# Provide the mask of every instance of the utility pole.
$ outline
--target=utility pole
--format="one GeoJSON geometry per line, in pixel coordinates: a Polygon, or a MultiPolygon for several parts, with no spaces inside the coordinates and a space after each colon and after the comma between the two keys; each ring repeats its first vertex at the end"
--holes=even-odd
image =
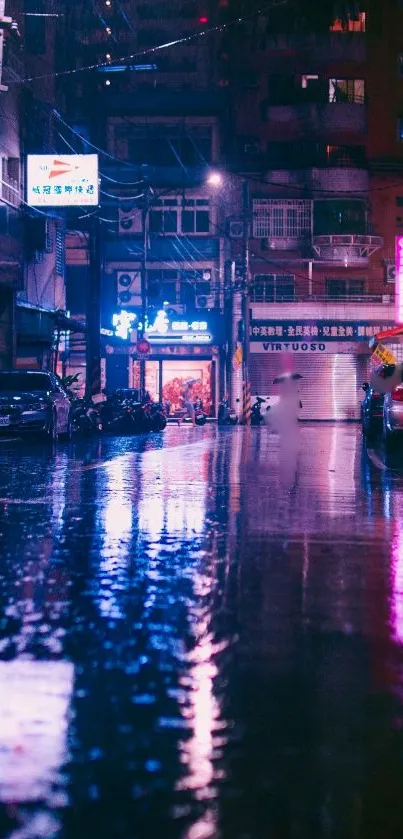
{"type": "Polygon", "coordinates": [[[89,280],[87,292],[86,329],[86,384],[85,393],[87,399],[101,392],[101,340],[100,336],[101,320],[101,270],[100,247],[100,218],[95,214],[90,220],[89,235],[89,280]]]}
{"type": "Polygon", "coordinates": [[[245,179],[242,184],[242,208],[243,230],[242,267],[243,309],[243,418],[244,424],[249,425],[251,421],[251,391],[249,377],[250,333],[250,313],[249,290],[249,263],[250,205],[249,184],[245,179]]]}
{"type": "MultiPolygon", "coordinates": [[[[141,340],[144,336],[146,325],[146,320],[148,312],[148,287],[147,264],[148,240],[148,214],[149,210],[148,197],[148,190],[144,197],[145,204],[142,211],[142,241],[141,264],[141,298],[142,302],[141,317],[141,324],[139,324],[138,336],[141,340]]],[[[139,362],[140,364],[140,398],[143,399],[146,391],[146,358],[142,355],[139,362]]]]}

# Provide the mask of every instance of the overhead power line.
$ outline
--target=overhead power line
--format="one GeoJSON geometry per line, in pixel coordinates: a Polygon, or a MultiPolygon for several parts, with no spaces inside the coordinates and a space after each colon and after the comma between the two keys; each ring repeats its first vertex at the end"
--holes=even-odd
{"type": "MultiPolygon", "coordinates": [[[[167,49],[181,45],[216,33],[225,31],[231,27],[236,26],[260,16],[274,7],[288,4],[289,0],[277,0],[257,10],[251,14],[238,17],[226,23],[216,25],[183,37],[148,48],[144,49],[120,58],[116,58],[116,63],[125,64],[131,62],[136,59],[147,55],[151,55],[167,49]]],[[[75,75],[109,66],[109,61],[96,63],[82,67],[76,67],[58,71],[51,73],[28,77],[21,80],[15,81],[15,84],[25,84],[50,77],[54,78],[69,75],[75,75]]]]}

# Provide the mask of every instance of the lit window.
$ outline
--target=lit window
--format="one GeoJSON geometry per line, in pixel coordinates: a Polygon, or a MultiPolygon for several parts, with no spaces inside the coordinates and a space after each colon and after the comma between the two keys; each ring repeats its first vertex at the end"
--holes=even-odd
{"type": "Polygon", "coordinates": [[[302,75],[301,80],[301,85],[303,89],[307,89],[308,88],[310,84],[318,82],[320,76],[316,75],[302,75]]]}
{"type": "Polygon", "coordinates": [[[338,32],[366,32],[366,12],[361,12],[355,17],[349,14],[348,13],[345,19],[336,19],[330,28],[331,31],[338,32]]]}
{"type": "Polygon", "coordinates": [[[329,79],[329,102],[334,103],[347,103],[364,104],[365,100],[365,82],[361,79],[329,79]]]}
{"type": "Polygon", "coordinates": [[[398,121],[398,140],[403,140],[403,118],[399,118],[398,121]]]}
{"type": "Polygon", "coordinates": [[[398,72],[399,76],[403,77],[403,53],[401,52],[402,53],[398,53],[397,59],[398,65],[398,72]]]}

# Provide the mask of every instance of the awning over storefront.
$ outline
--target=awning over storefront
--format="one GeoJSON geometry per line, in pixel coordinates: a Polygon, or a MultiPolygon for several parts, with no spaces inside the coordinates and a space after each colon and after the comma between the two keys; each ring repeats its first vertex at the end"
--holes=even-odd
{"type": "Polygon", "coordinates": [[[70,318],[64,312],[47,310],[18,303],[16,311],[16,321],[17,341],[21,344],[31,343],[53,344],[54,333],[56,329],[66,332],[85,332],[85,324],[70,318]]]}
{"type": "Polygon", "coordinates": [[[398,326],[384,331],[378,332],[370,342],[370,346],[371,348],[375,347],[377,343],[383,343],[386,341],[391,341],[399,343],[403,340],[403,326],[398,326]]]}

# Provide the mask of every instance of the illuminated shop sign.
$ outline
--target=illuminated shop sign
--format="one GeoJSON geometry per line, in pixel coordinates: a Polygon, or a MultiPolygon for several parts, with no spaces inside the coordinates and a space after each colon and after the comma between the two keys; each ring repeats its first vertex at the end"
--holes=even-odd
{"type": "Polygon", "coordinates": [[[403,325],[403,236],[397,236],[395,240],[395,287],[395,320],[397,325],[403,325]]]}
{"type": "Polygon", "coordinates": [[[133,329],[134,324],[137,319],[137,315],[131,312],[122,310],[119,312],[114,314],[112,318],[112,325],[114,329],[113,333],[115,337],[120,338],[124,340],[128,340],[133,329]]]}
{"type": "Polygon", "coordinates": [[[206,320],[191,319],[171,319],[165,311],[161,310],[157,314],[153,323],[147,325],[146,332],[147,339],[152,343],[164,343],[211,344],[213,340],[213,335],[206,320]]]}
{"type": "Polygon", "coordinates": [[[57,155],[27,155],[27,182],[26,201],[29,206],[61,207],[66,206],[96,206],[99,202],[99,187],[98,154],[57,155]]]}
{"type": "Polygon", "coordinates": [[[250,328],[250,342],[257,342],[267,339],[281,340],[290,339],[297,341],[304,340],[308,342],[329,341],[348,341],[353,342],[368,341],[384,329],[389,328],[389,324],[372,321],[363,322],[351,321],[279,321],[252,320],[250,328]]]}

